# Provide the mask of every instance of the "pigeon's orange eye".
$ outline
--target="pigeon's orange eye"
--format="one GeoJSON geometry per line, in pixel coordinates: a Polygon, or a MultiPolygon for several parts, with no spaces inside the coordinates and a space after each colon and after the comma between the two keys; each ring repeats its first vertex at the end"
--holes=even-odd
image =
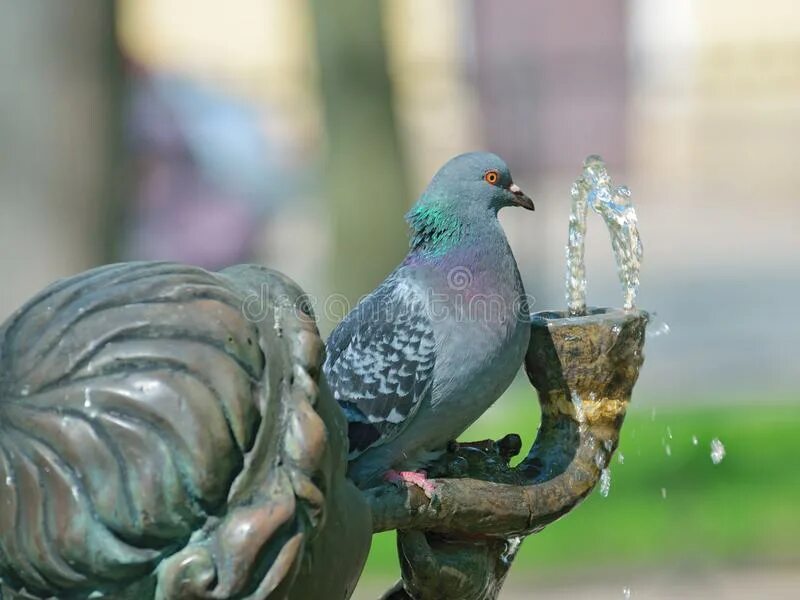
{"type": "Polygon", "coordinates": [[[484,178],[485,181],[493,185],[497,183],[499,179],[499,173],[494,170],[490,170],[485,173],[484,178]]]}

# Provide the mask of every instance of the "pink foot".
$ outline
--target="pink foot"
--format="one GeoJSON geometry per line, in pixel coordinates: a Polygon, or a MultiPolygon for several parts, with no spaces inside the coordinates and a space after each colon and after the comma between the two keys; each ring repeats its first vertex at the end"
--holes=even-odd
{"type": "Polygon", "coordinates": [[[428,480],[424,471],[417,472],[407,471],[400,471],[390,470],[385,473],[384,478],[387,482],[402,484],[408,484],[415,485],[420,488],[429,499],[432,499],[435,489],[435,485],[432,481],[428,480]]]}

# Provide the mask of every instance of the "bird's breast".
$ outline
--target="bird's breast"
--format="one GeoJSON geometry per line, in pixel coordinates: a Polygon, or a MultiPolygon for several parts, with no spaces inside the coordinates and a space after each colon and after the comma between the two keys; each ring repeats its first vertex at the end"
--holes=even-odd
{"type": "Polygon", "coordinates": [[[492,268],[472,268],[469,279],[456,282],[450,276],[446,297],[440,299],[440,314],[434,318],[434,329],[438,347],[433,404],[450,405],[453,410],[454,425],[458,425],[458,413],[462,414],[467,426],[492,404],[509,385],[522,362],[528,343],[530,329],[527,303],[521,281],[512,256],[511,261],[495,263],[492,268]]]}

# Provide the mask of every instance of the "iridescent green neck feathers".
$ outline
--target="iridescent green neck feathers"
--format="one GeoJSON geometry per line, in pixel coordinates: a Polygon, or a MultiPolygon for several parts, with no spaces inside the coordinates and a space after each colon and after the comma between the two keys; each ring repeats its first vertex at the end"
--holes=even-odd
{"type": "Polygon", "coordinates": [[[419,250],[436,254],[443,254],[458,244],[461,240],[464,233],[464,225],[452,210],[447,210],[440,205],[429,203],[418,203],[405,217],[412,229],[410,245],[413,250],[419,250]]]}

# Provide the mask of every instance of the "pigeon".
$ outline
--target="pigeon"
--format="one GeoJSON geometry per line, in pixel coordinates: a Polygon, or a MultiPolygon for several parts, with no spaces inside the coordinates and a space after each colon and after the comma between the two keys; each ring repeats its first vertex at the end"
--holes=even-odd
{"type": "Polygon", "coordinates": [[[323,369],[329,387],[347,417],[350,450],[347,474],[360,489],[367,489],[387,480],[420,486],[429,497],[434,489],[421,469],[434,460],[507,389],[521,364],[528,346],[530,331],[528,304],[518,267],[496,214],[505,206],[519,206],[533,211],[533,202],[512,180],[509,169],[499,156],[485,152],[472,152],[452,158],[436,174],[406,217],[411,229],[410,250],[398,267],[348,314],[329,336],[323,369]]]}

